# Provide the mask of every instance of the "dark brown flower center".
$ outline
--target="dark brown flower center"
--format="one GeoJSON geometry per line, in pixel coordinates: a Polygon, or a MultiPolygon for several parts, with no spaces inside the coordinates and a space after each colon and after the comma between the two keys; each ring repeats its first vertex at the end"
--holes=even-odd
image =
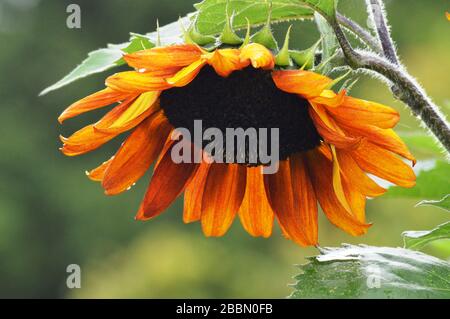
{"type": "MultiPolygon", "coordinates": [[[[272,128],[279,128],[279,159],[285,159],[294,153],[308,151],[318,146],[321,139],[308,113],[308,101],[294,94],[288,94],[278,89],[273,82],[270,72],[249,67],[241,71],[235,71],[227,78],[219,77],[210,66],[204,68],[190,84],[181,88],[173,88],[164,92],[161,96],[161,105],[170,123],[175,127],[187,128],[194,137],[194,120],[202,120],[203,131],[209,128],[217,128],[224,133],[223,145],[224,157],[227,153],[226,148],[225,133],[227,128],[241,128],[245,130],[253,128],[258,131],[263,128],[267,130],[267,138],[258,135],[258,142],[266,145],[270,153],[272,128]]],[[[245,153],[245,163],[251,165],[249,159],[249,149],[248,145],[243,149],[235,149],[235,157],[240,151],[245,153]]],[[[209,142],[203,142],[203,146],[209,142]]]]}

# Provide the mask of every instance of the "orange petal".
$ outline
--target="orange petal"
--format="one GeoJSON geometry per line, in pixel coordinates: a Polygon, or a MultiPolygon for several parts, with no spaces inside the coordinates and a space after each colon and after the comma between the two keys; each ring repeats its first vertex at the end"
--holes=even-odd
{"type": "Polygon", "coordinates": [[[345,135],[345,134],[334,121],[326,112],[323,106],[314,104],[311,105],[313,106],[309,108],[309,113],[319,134],[323,137],[326,142],[334,145],[339,148],[346,149],[355,149],[359,144],[362,138],[357,138],[350,136],[345,135]]]}
{"type": "Polygon", "coordinates": [[[156,167],[145,195],[135,219],[142,220],[146,220],[154,217],[158,215],[168,208],[173,201],[181,194],[191,179],[195,174],[200,164],[192,163],[182,163],[176,164],[172,161],[171,154],[171,150],[175,144],[172,145],[163,156],[156,167]]]}
{"type": "Polygon", "coordinates": [[[239,214],[241,222],[245,230],[251,235],[257,237],[261,236],[266,238],[271,236],[274,218],[274,214],[266,196],[263,176],[261,171],[261,167],[253,167],[251,168],[247,168],[247,179],[245,195],[239,210],[239,214]]]}
{"type": "Polygon", "coordinates": [[[103,180],[105,172],[112,161],[114,157],[113,157],[106,161],[101,164],[101,165],[94,169],[90,171],[86,171],[86,174],[90,180],[100,182],[103,180]]]}
{"type": "Polygon", "coordinates": [[[316,245],[318,240],[318,209],[316,196],[308,173],[303,155],[297,154],[291,156],[290,162],[291,176],[292,189],[294,196],[294,211],[298,212],[300,216],[299,220],[304,230],[308,244],[311,245],[316,245]]]}
{"type": "Polygon", "coordinates": [[[352,211],[349,204],[348,204],[342,184],[341,175],[341,171],[339,162],[336,154],[336,150],[334,146],[330,146],[332,153],[332,163],[333,167],[332,172],[333,177],[332,178],[334,192],[340,203],[348,212],[352,212],[352,211]]]}
{"type": "Polygon", "coordinates": [[[234,164],[212,163],[206,181],[204,194],[203,194],[201,207],[202,213],[201,220],[203,232],[207,236],[220,236],[224,235],[231,225],[244,197],[246,184],[246,169],[243,165],[234,164]]]}
{"type": "Polygon", "coordinates": [[[291,240],[302,246],[317,245],[317,201],[307,172],[301,155],[298,154],[293,156],[290,160],[280,161],[278,173],[264,176],[265,187],[268,198],[272,208],[277,216],[280,224],[291,240]]]}
{"type": "Polygon", "coordinates": [[[356,187],[356,186],[344,180],[343,181],[343,188],[345,193],[346,199],[351,209],[352,214],[358,221],[362,223],[366,223],[365,211],[366,203],[366,196],[361,193],[356,187]]]}
{"type": "Polygon", "coordinates": [[[342,229],[349,234],[356,236],[365,234],[370,225],[361,222],[343,207],[337,197],[333,188],[332,175],[333,168],[331,161],[318,151],[311,151],[307,153],[307,166],[309,170],[315,192],[323,211],[331,223],[342,229]]]}
{"type": "Polygon", "coordinates": [[[185,190],[184,198],[183,222],[188,223],[194,222],[200,220],[201,216],[201,206],[203,193],[205,189],[206,180],[209,170],[210,164],[203,162],[200,166],[197,172],[185,190]]]}
{"type": "Polygon", "coordinates": [[[107,106],[125,99],[129,98],[130,94],[122,92],[113,91],[111,88],[106,88],[102,90],[86,97],[76,102],[70,106],[59,116],[58,120],[61,124],[67,119],[74,117],[83,113],[107,106]]]}
{"type": "Polygon", "coordinates": [[[372,197],[376,197],[381,195],[385,193],[387,190],[381,187],[362,171],[350,154],[350,152],[340,150],[336,150],[337,156],[339,161],[342,174],[344,178],[349,184],[354,186],[358,191],[367,196],[372,197]]]}
{"type": "Polygon", "coordinates": [[[240,55],[240,51],[236,49],[222,49],[203,55],[207,60],[208,64],[212,66],[215,69],[216,73],[223,77],[229,76],[233,71],[240,70],[246,67],[250,63],[245,63],[241,62],[239,55],[240,55]]]}
{"type": "Polygon", "coordinates": [[[166,79],[167,83],[171,86],[178,87],[182,87],[188,85],[191,81],[195,79],[195,78],[207,62],[203,59],[196,61],[181,70],[176,74],[173,77],[166,79]]]}
{"type": "Polygon", "coordinates": [[[127,105],[120,105],[104,116],[100,121],[95,124],[95,129],[105,132],[122,131],[127,130],[135,126],[150,115],[160,110],[158,99],[160,94],[159,90],[154,92],[147,92],[142,94],[136,99],[127,103],[127,105]]]}
{"type": "Polygon", "coordinates": [[[342,104],[338,107],[332,108],[328,108],[328,110],[338,121],[346,123],[363,123],[369,125],[373,125],[382,128],[392,128],[397,124],[400,118],[399,113],[393,109],[389,107],[373,102],[362,100],[347,96],[345,96],[342,104]]]}
{"type": "Polygon", "coordinates": [[[310,98],[319,97],[326,88],[332,83],[331,79],[327,77],[313,72],[301,70],[282,70],[278,71],[274,71],[272,74],[273,79],[277,87],[281,90],[286,92],[291,93],[299,94],[306,98],[310,98]]]}
{"type": "Polygon", "coordinates": [[[94,129],[94,125],[89,125],[76,132],[68,138],[61,137],[63,144],[61,150],[65,155],[70,156],[75,156],[83,154],[89,152],[98,148],[104,144],[118,135],[120,133],[105,133],[99,132],[94,129]]]}
{"type": "Polygon", "coordinates": [[[157,69],[163,69],[186,66],[194,62],[200,58],[202,51],[198,46],[189,44],[184,44],[182,45],[177,45],[153,48],[151,49],[138,51],[124,56],[125,61],[132,67],[139,69],[146,69],[150,70],[157,69]]]}
{"type": "Polygon", "coordinates": [[[392,129],[382,129],[376,126],[370,125],[362,125],[358,122],[355,122],[347,124],[342,124],[342,127],[353,135],[366,137],[369,141],[390,151],[410,160],[415,164],[416,160],[414,156],[409,152],[408,148],[404,142],[400,138],[392,129]]]}
{"type": "Polygon", "coordinates": [[[273,70],[275,63],[275,59],[273,55],[267,48],[260,44],[256,43],[252,43],[242,47],[240,55],[240,59],[242,63],[246,63],[250,62],[254,68],[260,68],[268,70],[273,70]]]}
{"type": "Polygon", "coordinates": [[[145,73],[133,71],[127,71],[114,74],[106,79],[106,85],[110,88],[116,91],[134,93],[141,93],[149,91],[158,91],[165,90],[171,87],[165,80],[163,77],[154,76],[150,73],[145,73]]]}
{"type": "Polygon", "coordinates": [[[332,107],[332,108],[340,106],[343,102],[346,95],[346,90],[343,90],[338,93],[340,94],[335,94],[333,91],[329,90],[324,90],[321,94],[320,96],[312,98],[311,102],[318,104],[324,105],[328,107],[332,107]]]}
{"type": "Polygon", "coordinates": [[[368,141],[363,141],[358,149],[352,151],[352,156],[360,167],[365,171],[400,186],[408,188],[415,186],[416,177],[414,172],[410,166],[406,164],[400,159],[390,152],[368,141]]]}
{"type": "Polygon", "coordinates": [[[162,150],[165,142],[172,128],[164,115],[160,112],[153,116],[148,118],[139,125],[130,135],[122,145],[116,154],[113,160],[107,169],[103,180],[102,185],[107,195],[114,195],[123,192],[133,185],[136,181],[142,177],[149,168],[152,162],[155,160],[162,150]]]}

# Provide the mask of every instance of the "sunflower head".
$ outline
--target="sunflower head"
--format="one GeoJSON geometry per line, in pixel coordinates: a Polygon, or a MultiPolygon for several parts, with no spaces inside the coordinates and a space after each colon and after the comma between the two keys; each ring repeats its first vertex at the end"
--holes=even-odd
{"type": "Polygon", "coordinates": [[[373,175],[403,187],[412,187],[415,183],[415,176],[411,168],[402,158],[415,162],[406,146],[392,129],[399,120],[399,114],[390,107],[348,96],[345,90],[332,91],[335,81],[313,70],[315,48],[303,51],[289,50],[289,32],[280,50],[268,42],[269,24],[252,37],[248,31],[245,39],[239,38],[231,28],[230,18],[225,29],[219,40],[201,37],[194,28],[190,28],[187,43],[152,48],[123,55],[131,70],[112,75],[106,79],[106,88],[74,103],[60,115],[60,122],[88,111],[112,105],[112,109],[98,121],[81,129],[68,138],[62,138],[62,152],[69,156],[87,153],[126,132],[130,132],[115,155],[87,174],[90,179],[100,182],[108,195],[119,194],[134,185],[155,162],[155,166],[147,191],[135,217],[140,220],[150,219],[162,213],[180,194],[184,193],[183,220],[187,223],[199,221],[206,236],[220,236],[226,233],[237,215],[250,235],[267,237],[272,234],[273,222],[277,219],[284,236],[303,246],[318,244],[318,205],[333,224],[352,235],[363,235],[370,225],[365,220],[365,205],[367,197],[377,197],[386,192],[369,175],[373,175]],[[211,147],[211,127],[223,133],[230,129],[240,130],[249,136],[250,129],[268,129],[266,136],[256,135],[256,143],[230,147],[225,137],[215,137],[215,147],[211,147]],[[187,160],[177,161],[173,156],[181,149],[187,160]],[[275,163],[268,163],[266,154],[278,153],[275,163]],[[270,164],[276,164],[276,170],[266,175],[264,169],[270,164]],[[203,124],[200,133],[196,124],[199,120],[203,124]],[[199,132],[202,137],[199,142],[194,138],[199,132]],[[275,136],[278,143],[269,143],[275,136]]]}

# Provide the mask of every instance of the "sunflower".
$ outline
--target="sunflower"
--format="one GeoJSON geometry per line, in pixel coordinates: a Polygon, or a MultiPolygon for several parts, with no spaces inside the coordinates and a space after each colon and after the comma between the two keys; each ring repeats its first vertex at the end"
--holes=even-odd
{"type": "Polygon", "coordinates": [[[318,204],[331,223],[354,236],[365,234],[370,226],[365,219],[365,199],[382,195],[386,190],[370,178],[369,174],[403,187],[415,186],[415,173],[400,157],[415,161],[406,146],[392,129],[399,120],[399,114],[393,108],[348,96],[345,91],[332,92],[333,80],[323,75],[307,70],[283,70],[275,68],[275,58],[271,51],[261,44],[251,43],[238,48],[220,48],[210,52],[194,44],[184,44],[152,48],[125,55],[124,59],[133,70],[118,73],[106,78],[106,88],[84,98],[68,107],[59,118],[60,122],[95,109],[118,103],[97,122],[83,128],[67,138],[61,137],[63,143],[62,152],[69,156],[80,155],[96,149],[124,132],[132,130],[114,156],[87,174],[90,179],[100,182],[107,195],[115,195],[127,190],[143,176],[152,163],[156,162],[152,177],[136,217],[139,220],[148,220],[161,214],[184,191],[184,223],[200,221],[205,236],[221,236],[225,234],[238,214],[244,229],[253,236],[270,237],[276,218],[284,235],[301,246],[317,245],[318,241],[318,204]],[[237,163],[174,163],[171,157],[171,150],[177,142],[170,137],[176,127],[192,128],[192,122],[199,118],[209,127],[225,128],[230,127],[279,127],[280,157],[276,174],[262,174],[262,164],[237,163]]]}

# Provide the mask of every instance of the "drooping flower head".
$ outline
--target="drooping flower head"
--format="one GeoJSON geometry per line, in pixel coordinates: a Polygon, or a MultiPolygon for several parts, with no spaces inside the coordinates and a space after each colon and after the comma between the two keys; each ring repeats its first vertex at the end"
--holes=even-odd
{"type": "MultiPolygon", "coordinates": [[[[116,105],[97,122],[83,128],[67,138],[62,138],[62,152],[69,156],[80,155],[96,149],[126,131],[131,131],[113,157],[88,173],[90,179],[100,182],[107,195],[115,195],[127,190],[142,177],[152,164],[156,163],[149,185],[136,217],[140,220],[150,219],[164,212],[177,197],[184,193],[183,221],[187,223],[199,221],[206,236],[223,236],[238,214],[244,229],[253,236],[269,237],[276,219],[285,236],[303,246],[316,245],[318,241],[318,204],[332,224],[353,235],[365,234],[369,226],[365,218],[365,198],[381,196],[386,191],[367,175],[374,175],[400,186],[411,187],[415,184],[415,176],[410,166],[400,158],[415,161],[406,146],[392,129],[399,120],[399,114],[391,107],[347,96],[346,91],[335,92],[331,90],[334,81],[326,76],[297,67],[280,68],[272,51],[259,43],[246,43],[240,47],[215,48],[209,51],[195,44],[185,44],[157,47],[124,55],[124,59],[133,70],[118,73],[106,78],[106,88],[82,99],[65,110],[59,118],[60,122],[86,112],[111,105],[116,105]],[[222,163],[208,161],[175,163],[170,154],[177,142],[172,133],[175,128],[183,127],[194,134],[194,120],[203,120],[203,127],[228,128],[279,128],[279,154],[278,171],[273,174],[262,174],[263,162],[250,163],[247,156],[243,162],[222,163]]],[[[205,145],[191,145],[206,154],[205,145]]]]}

